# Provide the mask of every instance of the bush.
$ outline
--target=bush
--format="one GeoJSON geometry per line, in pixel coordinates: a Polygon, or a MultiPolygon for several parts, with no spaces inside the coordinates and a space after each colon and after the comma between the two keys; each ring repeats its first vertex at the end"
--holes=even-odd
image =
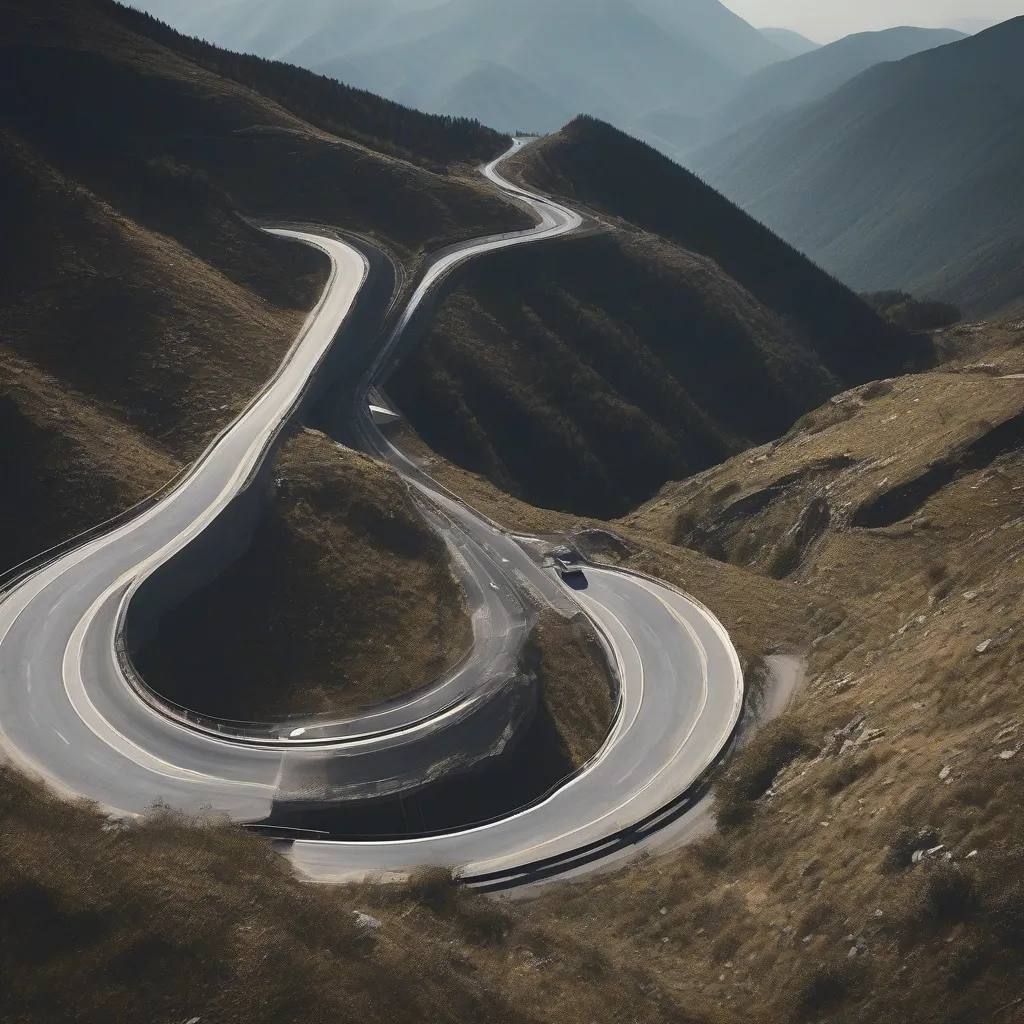
{"type": "Polygon", "coordinates": [[[717,823],[724,828],[741,824],[749,818],[753,811],[753,803],[766,793],[781,770],[810,749],[809,743],[799,728],[789,722],[778,721],[768,724],[739,754],[725,775],[715,787],[715,807],[717,823]]]}

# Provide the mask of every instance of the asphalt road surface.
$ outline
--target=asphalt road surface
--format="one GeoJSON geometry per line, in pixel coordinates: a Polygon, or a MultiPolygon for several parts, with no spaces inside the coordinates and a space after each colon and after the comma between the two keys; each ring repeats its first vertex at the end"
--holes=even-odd
{"type": "Polygon", "coordinates": [[[663,583],[617,571],[587,567],[587,589],[572,591],[516,541],[432,481],[381,436],[369,413],[367,397],[420,305],[452,268],[487,251],[538,242],[579,229],[578,214],[502,179],[498,160],[483,170],[496,187],[533,211],[539,224],[531,231],[482,239],[443,252],[431,263],[361,383],[352,416],[364,449],[392,463],[419,492],[428,518],[447,538],[474,610],[473,654],[452,675],[425,691],[342,722],[310,721],[299,736],[293,721],[249,732],[175,717],[132,684],[118,647],[126,607],[140,586],[226,512],[258,468],[283,425],[289,420],[368,278],[368,261],[345,242],[296,231],[277,232],[321,249],[332,261],[329,285],[276,376],[169,494],[130,521],[55,558],[7,588],[0,600],[0,744],[13,761],[68,795],[86,797],[116,813],[142,814],[158,800],[190,812],[209,806],[245,823],[268,817],[274,801],[322,792],[323,799],[382,796],[408,789],[447,763],[464,767],[498,749],[523,709],[524,692],[515,667],[537,603],[580,607],[597,626],[615,660],[621,693],[619,713],[604,748],[584,770],[541,803],[492,824],[442,836],[383,842],[295,842],[290,853],[297,869],[318,880],[347,879],[441,863],[457,867],[465,876],[526,876],[536,862],[562,858],[636,825],[684,793],[722,751],[738,720],[744,690],[739,661],[725,630],[708,610],[663,583]]]}

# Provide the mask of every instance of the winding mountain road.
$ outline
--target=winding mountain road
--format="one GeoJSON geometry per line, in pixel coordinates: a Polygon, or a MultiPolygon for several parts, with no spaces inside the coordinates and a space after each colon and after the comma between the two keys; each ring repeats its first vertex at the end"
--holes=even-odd
{"type": "Polygon", "coordinates": [[[442,863],[456,866],[466,878],[527,878],[532,865],[562,858],[636,826],[679,798],[723,751],[738,720],[744,691],[739,661],[727,633],[710,611],[664,583],[624,572],[588,567],[586,590],[572,591],[522,545],[435,483],[382,436],[369,413],[368,396],[423,301],[455,266],[486,252],[558,237],[581,227],[579,214],[508,182],[497,171],[504,156],[483,170],[496,187],[533,211],[539,222],[531,231],[476,240],[439,255],[428,268],[360,383],[352,415],[359,446],[394,465],[422,498],[426,514],[448,540],[474,609],[473,655],[447,678],[425,691],[344,721],[266,724],[258,728],[196,720],[160,703],[135,676],[125,649],[125,618],[159,589],[176,560],[229,516],[256,477],[282,427],[292,418],[366,282],[370,264],[354,247],[342,241],[284,228],[275,232],[321,249],[331,261],[331,277],[322,297],[273,380],[166,496],[128,521],[32,568],[0,594],[0,747],[18,764],[66,794],[85,797],[118,814],[143,814],[156,800],[190,812],[209,806],[245,823],[266,819],[276,802],[319,794],[326,800],[379,797],[407,790],[452,763],[464,767],[500,749],[528,708],[516,661],[538,605],[579,606],[598,627],[616,663],[621,701],[612,732],[593,762],[543,801],[502,820],[445,835],[377,842],[295,841],[290,854],[297,868],[313,879],[330,881],[442,863]]]}

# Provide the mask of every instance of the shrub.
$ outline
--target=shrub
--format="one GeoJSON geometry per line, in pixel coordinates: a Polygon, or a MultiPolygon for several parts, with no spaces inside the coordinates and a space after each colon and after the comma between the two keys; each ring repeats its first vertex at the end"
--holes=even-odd
{"type": "Polygon", "coordinates": [[[746,821],[753,812],[753,803],[766,793],[781,770],[810,749],[809,743],[799,728],[785,720],[768,724],[743,750],[715,788],[716,817],[720,827],[731,827],[746,821]]]}

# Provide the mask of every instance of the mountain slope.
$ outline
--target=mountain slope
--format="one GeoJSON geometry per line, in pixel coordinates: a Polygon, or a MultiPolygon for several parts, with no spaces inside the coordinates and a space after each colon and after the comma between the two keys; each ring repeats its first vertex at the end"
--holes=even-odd
{"type": "Polygon", "coordinates": [[[868,68],[883,62],[898,60],[909,55],[965,38],[964,34],[951,30],[904,27],[853,35],[754,71],[743,79],[711,113],[700,119],[684,118],[673,123],[668,115],[682,113],[676,108],[670,107],[637,123],[649,141],[670,154],[682,154],[682,162],[689,163],[694,148],[726,137],[746,125],[758,125],[761,119],[819,100],[868,68]]]}
{"type": "Polygon", "coordinates": [[[962,303],[969,312],[982,313],[1001,307],[1021,292],[1019,240],[1024,219],[1024,198],[1017,184],[1024,159],[1024,71],[1017,57],[1024,42],[1024,18],[1018,18],[965,40],[869,70],[822,101],[742,131],[694,155],[692,164],[707,180],[857,290],[908,288],[962,303]]]}
{"type": "Polygon", "coordinates": [[[764,27],[759,30],[768,40],[784,50],[790,56],[797,56],[817,49],[822,45],[790,29],[771,27],[764,27]]]}
{"type": "Polygon", "coordinates": [[[745,74],[785,58],[787,54],[780,46],[721,3],[710,3],[706,0],[634,0],[635,6],[649,17],[680,37],[688,37],[698,41],[705,50],[726,67],[740,74],[745,74]]]}
{"type": "Polygon", "coordinates": [[[430,447],[532,504],[602,517],[619,514],[655,491],[665,479],[697,471],[772,435],[849,382],[887,376],[928,356],[930,345],[885,326],[861,301],[684,170],[642,144],[597,121],[580,118],[563,131],[525,150],[514,166],[528,182],[601,212],[603,233],[478,262],[442,306],[437,323],[387,387],[430,447]]]}
{"type": "Polygon", "coordinates": [[[446,82],[428,95],[425,106],[444,114],[478,117],[483,123],[508,126],[514,131],[518,125],[524,126],[524,130],[547,124],[562,124],[572,116],[572,111],[536,86],[526,78],[506,67],[492,62],[480,61],[455,80],[446,82]]]}
{"type": "Polygon", "coordinates": [[[916,53],[963,39],[966,35],[952,30],[902,27],[852,35],[804,54],[759,70],[748,76],[730,99],[715,115],[715,131],[721,135],[770,113],[793,108],[821,99],[868,68],[880,63],[899,60],[916,53]]]}
{"type": "Polygon", "coordinates": [[[183,35],[154,18],[110,0],[92,0],[103,14],[171,49],[215,75],[230,79],[263,95],[304,120],[336,136],[367,144],[372,148],[418,162],[429,160],[442,163],[479,160],[495,154],[505,140],[497,133],[470,120],[432,117],[371,94],[312,74],[294,66],[227,51],[183,35]]]}
{"type": "MultiPolygon", "coordinates": [[[[450,0],[443,7],[421,14],[424,34],[389,47],[349,55],[345,61],[360,68],[359,84],[412,105],[430,108],[437,84],[460,78],[482,59],[502,65],[550,96],[558,104],[532,127],[542,132],[558,128],[564,110],[591,110],[600,116],[624,121],[635,111],[659,106],[667,95],[680,96],[680,104],[704,111],[733,79],[733,74],[695,40],[669,33],[626,0],[556,0],[450,0]]],[[[522,110],[512,124],[498,127],[528,126],[525,118],[534,111],[522,110]]],[[[333,65],[328,61],[317,69],[331,74],[333,65]]]]}

